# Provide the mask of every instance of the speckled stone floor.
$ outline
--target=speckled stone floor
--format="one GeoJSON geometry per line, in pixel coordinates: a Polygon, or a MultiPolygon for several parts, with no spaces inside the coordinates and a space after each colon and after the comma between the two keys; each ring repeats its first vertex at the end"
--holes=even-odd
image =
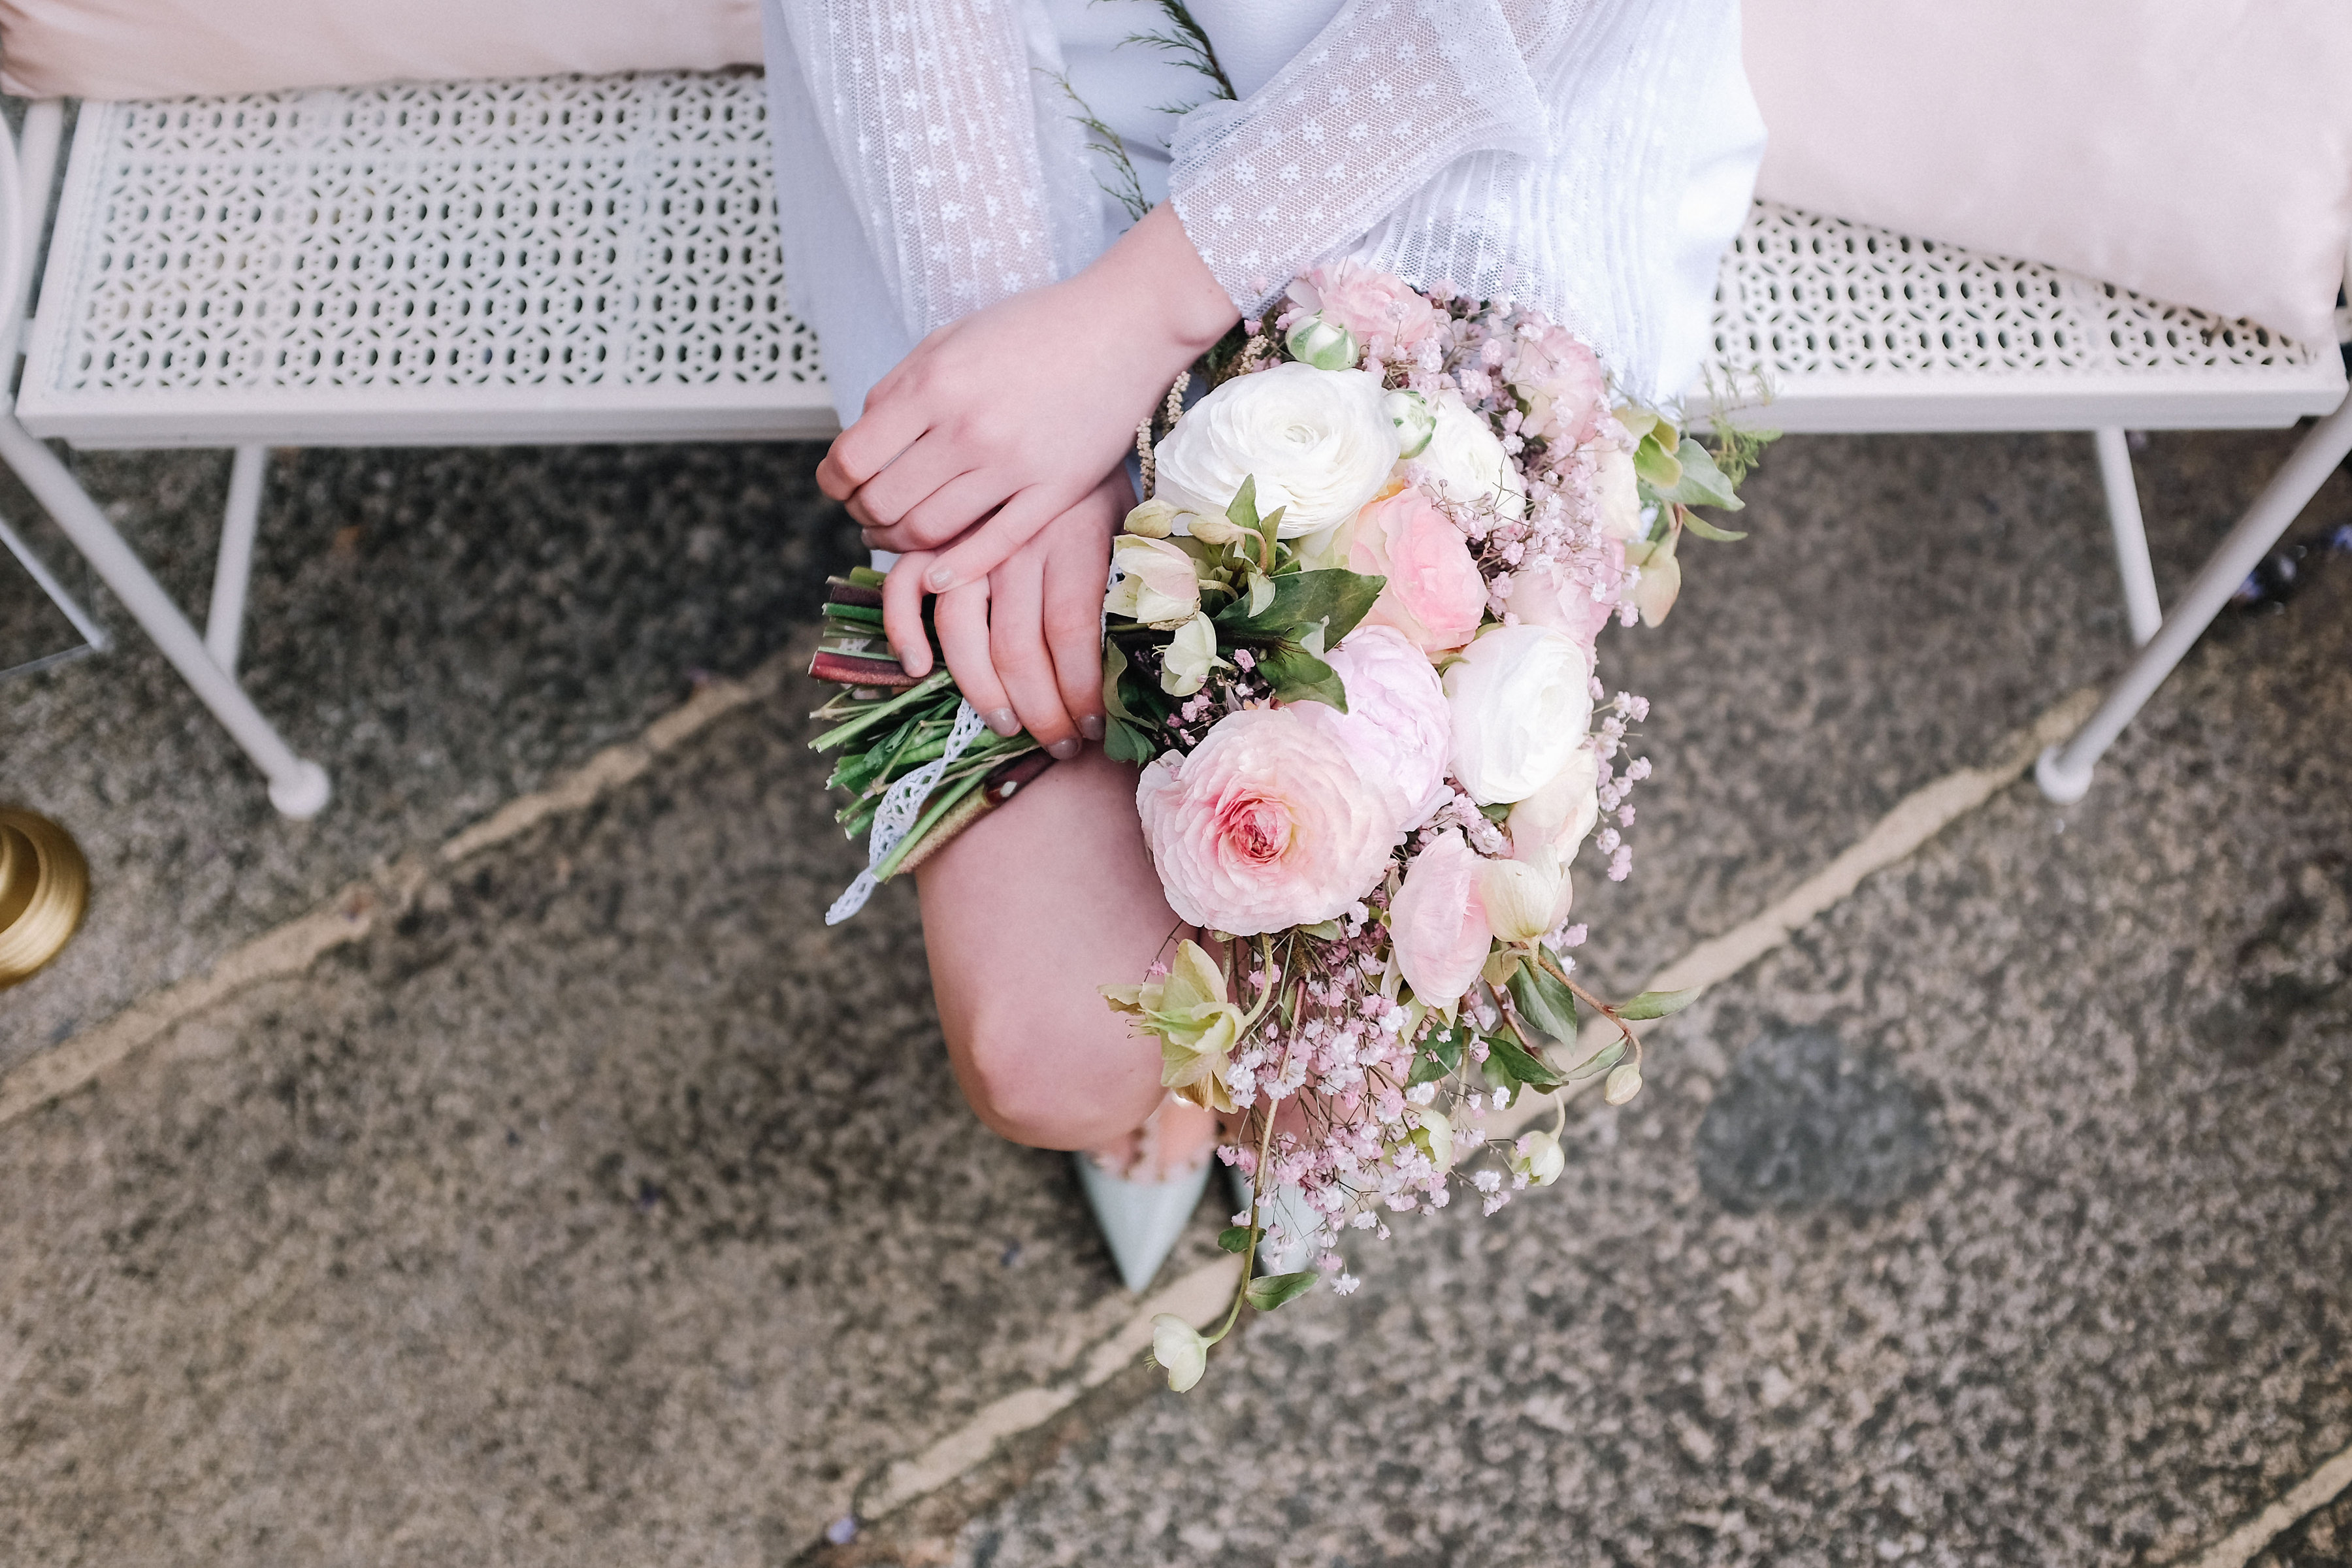
{"type": "MultiPolygon", "coordinates": [[[[1296,1563],[2163,1563],[2223,1535],[2352,1439],[2352,560],[2314,549],[2299,598],[2217,627],[2074,808],[2009,789],[1662,1031],[1644,1097],[1622,1112],[1578,1110],[1567,1179],[1484,1222],[1458,1208],[1361,1258],[1358,1297],[1313,1296],[1254,1326],[1188,1397],[1123,1373],[1054,1435],[925,1506],[825,1536],[877,1472],[1044,1373],[1128,1308],[1059,1161],[997,1142],[961,1110],[940,1054],[909,900],[895,891],[835,931],[818,914],[856,858],[825,822],[794,689],[722,718],[618,792],[469,859],[363,942],[210,1010],[96,1085],[0,1128],[0,1518],[12,1562],[1296,1563]]],[[[789,448],[289,455],[276,462],[251,644],[257,694],[341,788],[318,824],[291,827],[143,647],[0,685],[0,794],[52,810],[82,835],[99,878],[91,926],[57,969],[0,999],[0,1065],[24,1060],[299,911],[375,861],[429,845],[676,703],[697,669],[740,674],[801,631],[813,582],[851,542],[789,448]]],[[[1675,619],[1621,641],[1612,677],[1655,700],[1633,882],[1583,881],[1594,971],[1617,984],[1752,913],[1895,803],[2119,662],[2121,637],[2086,437],[1790,439],[1754,483],[1750,541],[1696,557],[1675,619]]],[[[2175,586],[2287,437],[2157,436],[2143,462],[2161,577],[2175,586]]],[[[83,461],[177,591],[196,602],[226,460],[205,455],[83,461]]],[[[2341,1501],[2278,1538],[2276,1568],[2344,1562],[2341,1501]]],[[[2303,521],[2309,542],[2352,510],[2339,479],[2303,521]]],[[[1205,1209],[1172,1271],[1215,1257],[1205,1209]]]]}

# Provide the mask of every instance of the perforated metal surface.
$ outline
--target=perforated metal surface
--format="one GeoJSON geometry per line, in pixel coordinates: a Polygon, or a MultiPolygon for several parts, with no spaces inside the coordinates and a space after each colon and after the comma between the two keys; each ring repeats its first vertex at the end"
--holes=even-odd
{"type": "Polygon", "coordinates": [[[2346,389],[2336,345],[2297,344],[2252,323],[2225,321],[2034,263],[1998,258],[1759,202],[1723,265],[1715,328],[1717,353],[1724,368],[1764,373],[1776,399],[1759,421],[1794,430],[2004,429],[2279,425],[2336,406],[2346,389]]]}
{"type": "Polygon", "coordinates": [[[750,72],[381,87],[163,103],[85,104],[77,132],[19,406],[29,428],[89,444],[164,445],[261,438],[288,444],[748,437],[832,427],[814,334],[787,312],[761,80],[750,72]]]}

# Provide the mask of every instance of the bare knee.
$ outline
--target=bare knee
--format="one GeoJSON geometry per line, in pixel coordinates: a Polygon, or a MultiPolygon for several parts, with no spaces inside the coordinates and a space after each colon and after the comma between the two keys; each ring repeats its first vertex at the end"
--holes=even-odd
{"type": "Polygon", "coordinates": [[[1131,1074],[1103,1071],[1111,1062],[1087,1063],[1088,1071],[1071,1060],[1071,1041],[1055,1038],[1051,1025],[1019,1008],[982,1005],[971,1016],[948,1023],[949,1046],[958,1079],[969,1103],[983,1123],[1010,1142],[1059,1151],[1105,1147],[1138,1127],[1159,1100],[1157,1079],[1142,1088],[1122,1081],[1131,1074]]]}

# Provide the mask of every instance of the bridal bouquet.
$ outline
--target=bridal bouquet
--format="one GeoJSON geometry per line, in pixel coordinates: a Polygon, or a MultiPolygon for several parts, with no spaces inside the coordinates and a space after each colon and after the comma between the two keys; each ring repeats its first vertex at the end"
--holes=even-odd
{"type": "MultiPolygon", "coordinates": [[[[1754,443],[1731,435],[1712,453],[1657,411],[1611,402],[1608,376],[1589,346],[1538,312],[1431,290],[1345,262],[1299,279],[1276,321],[1249,323],[1202,365],[1212,390],[1138,432],[1146,492],[1113,546],[1104,645],[1108,753],[1139,764],[1138,814],[1171,908],[1202,933],[1139,979],[1103,985],[1108,1003],[1160,1043],[1167,1088],[1227,1120],[1225,1159],[1249,1178],[1255,1199],[1220,1240],[1245,1261],[1234,1311],[1212,1338],[1171,1313],[1157,1322],[1153,1354],[1178,1389],[1191,1386],[1244,1303],[1270,1310],[1323,1280],[1352,1291],[1338,1247],[1347,1230],[1390,1234],[1383,1215],[1433,1211],[1465,1190],[1488,1212],[1563,1171],[1559,1126],[1490,1142],[1477,1121],[1521,1094],[1598,1077],[1612,1105],[1639,1092],[1641,1045],[1627,1022],[1670,1013],[1685,997],[1653,994],[1606,1005],[1574,979],[1571,860],[1585,846],[1612,880],[1629,874],[1630,791],[1650,770],[1624,748],[1647,703],[1599,680],[1595,641],[1608,623],[1658,622],[1675,601],[1682,538],[1738,539],[1689,509],[1731,509],[1754,443]],[[1579,1054],[1580,1005],[1616,1025],[1598,1052],[1579,1054]],[[1261,1254],[1288,1266],[1261,1276],[1261,1254]]],[[[877,578],[837,579],[814,673],[850,688],[823,710],[850,833],[869,832],[869,870],[835,909],[843,919],[877,880],[907,868],[1045,764],[1033,741],[985,731],[943,672],[911,681],[878,647],[877,578]]]]}

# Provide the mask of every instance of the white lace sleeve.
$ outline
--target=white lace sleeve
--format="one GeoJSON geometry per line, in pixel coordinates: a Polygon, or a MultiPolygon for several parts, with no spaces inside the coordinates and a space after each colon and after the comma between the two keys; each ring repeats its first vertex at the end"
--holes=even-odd
{"type": "Polygon", "coordinates": [[[1456,160],[1482,150],[1541,160],[1550,146],[1550,117],[1542,89],[1582,0],[1353,0],[1266,86],[1242,101],[1205,104],[1180,121],[1174,142],[1171,195],[1196,248],[1244,314],[1255,316],[1305,267],[1339,242],[1363,234],[1456,160]]]}
{"type": "Polygon", "coordinates": [[[898,303],[912,339],[998,300],[1077,270],[1099,243],[1090,176],[1053,81],[1058,49],[1024,0],[782,0],[780,16],[803,74],[807,105],[838,168],[889,295],[898,303]]]}

